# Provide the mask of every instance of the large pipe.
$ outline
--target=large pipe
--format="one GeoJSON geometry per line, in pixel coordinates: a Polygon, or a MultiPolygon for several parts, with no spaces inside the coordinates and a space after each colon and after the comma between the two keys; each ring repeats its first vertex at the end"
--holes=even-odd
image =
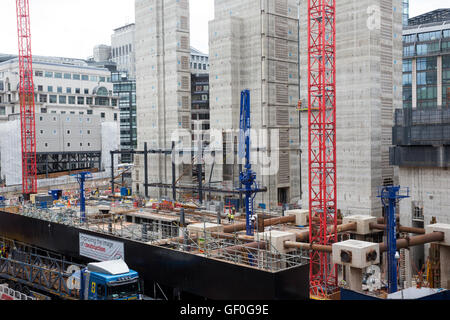
{"type": "MultiPolygon", "coordinates": [[[[294,217],[296,216],[288,216],[286,217],[281,217],[264,220],[264,226],[269,226],[282,224],[287,223],[295,223],[296,218],[294,217]]],[[[238,224],[234,224],[225,226],[223,232],[226,233],[232,233],[244,230],[246,230],[246,223],[240,223],[238,224]]]]}
{"type": "MultiPolygon", "coordinates": [[[[421,235],[400,239],[397,240],[397,249],[402,249],[434,242],[439,242],[444,240],[445,236],[444,232],[435,232],[429,234],[421,235]]],[[[332,252],[332,245],[319,245],[315,244],[294,242],[286,241],[284,244],[286,248],[298,248],[308,250],[318,251],[323,252],[332,252]]],[[[380,253],[387,252],[387,244],[381,242],[380,247],[380,253]]]]}
{"type": "MultiPolygon", "coordinates": [[[[446,235],[442,232],[433,232],[433,233],[400,239],[397,240],[397,249],[402,249],[411,247],[425,244],[435,242],[439,242],[444,240],[445,236],[446,235]]],[[[380,252],[386,252],[387,250],[387,244],[383,243],[381,244],[380,245],[380,252]]]]}
{"type": "Polygon", "coordinates": [[[332,246],[313,244],[296,242],[286,241],[284,244],[285,248],[296,248],[306,250],[316,251],[325,252],[332,252],[332,246]]]}
{"type": "MultiPolygon", "coordinates": [[[[357,227],[357,223],[355,222],[351,222],[353,223],[346,224],[342,224],[337,226],[335,231],[333,226],[328,227],[328,231],[334,233],[340,233],[350,231],[355,231],[357,227]]],[[[310,241],[309,240],[309,231],[305,231],[305,232],[296,235],[296,240],[300,242],[310,241]]]]}
{"type": "MultiPolygon", "coordinates": [[[[399,226],[398,230],[401,232],[408,233],[418,234],[421,235],[425,234],[425,229],[421,228],[407,227],[403,226],[399,226]]],[[[369,225],[371,229],[380,230],[386,230],[387,226],[385,224],[371,223],[369,225]]]]}

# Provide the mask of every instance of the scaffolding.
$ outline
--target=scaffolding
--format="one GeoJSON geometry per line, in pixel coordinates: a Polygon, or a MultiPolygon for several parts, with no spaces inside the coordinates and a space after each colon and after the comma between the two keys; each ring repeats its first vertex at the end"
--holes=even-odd
{"type": "Polygon", "coordinates": [[[152,245],[164,247],[192,254],[201,255],[211,259],[215,259],[271,272],[277,272],[309,263],[309,256],[307,251],[298,250],[287,253],[280,252],[270,244],[270,230],[264,238],[256,235],[253,242],[239,233],[229,234],[217,232],[211,232],[206,229],[207,217],[204,218],[205,227],[202,232],[190,232],[188,227],[181,226],[178,222],[164,223],[159,222],[137,224],[125,221],[124,215],[114,214],[86,218],[86,222],[82,223],[79,218],[79,214],[73,210],[64,208],[56,209],[40,209],[30,207],[22,209],[18,214],[38,219],[104,234],[152,245]]]}

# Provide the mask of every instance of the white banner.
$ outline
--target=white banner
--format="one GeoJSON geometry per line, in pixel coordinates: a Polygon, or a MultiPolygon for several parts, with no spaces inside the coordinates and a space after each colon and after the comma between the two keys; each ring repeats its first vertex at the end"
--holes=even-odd
{"type": "Polygon", "coordinates": [[[122,259],[125,260],[124,249],[124,245],[123,243],[110,240],[93,236],[80,233],[79,235],[80,255],[96,260],[101,262],[106,261],[122,259]]]}

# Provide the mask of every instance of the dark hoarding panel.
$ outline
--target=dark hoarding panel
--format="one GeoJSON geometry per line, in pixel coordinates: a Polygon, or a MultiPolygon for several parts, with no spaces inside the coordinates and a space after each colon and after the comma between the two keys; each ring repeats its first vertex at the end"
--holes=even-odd
{"type": "Polygon", "coordinates": [[[91,262],[87,258],[79,256],[79,232],[98,237],[124,243],[125,259],[129,267],[139,272],[146,284],[146,289],[153,289],[153,282],[208,299],[217,300],[302,300],[309,299],[309,264],[274,273],[203,257],[161,247],[154,246],[84,230],[80,230],[72,227],[18,215],[0,212],[0,235],[59,253],[80,261],[91,262]]]}

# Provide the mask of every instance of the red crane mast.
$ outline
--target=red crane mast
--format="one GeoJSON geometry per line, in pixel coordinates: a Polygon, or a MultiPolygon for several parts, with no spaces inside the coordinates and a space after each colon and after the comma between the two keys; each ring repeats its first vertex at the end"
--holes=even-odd
{"type": "Polygon", "coordinates": [[[34,91],[33,70],[32,63],[31,40],[30,25],[29,4],[29,0],[16,0],[17,23],[19,56],[19,62],[20,78],[19,89],[21,128],[22,164],[22,178],[23,193],[26,198],[37,192],[37,188],[36,149],[35,108],[34,91]]]}
{"type": "MultiPolygon", "coordinates": [[[[337,241],[337,235],[331,231],[336,230],[337,222],[337,184],[336,161],[336,68],[335,59],[336,45],[335,0],[309,0],[308,9],[308,86],[309,104],[308,113],[309,135],[309,202],[310,242],[314,244],[329,245],[337,241]]],[[[316,296],[332,294],[337,288],[337,266],[333,265],[329,253],[310,251],[310,272],[311,294],[316,296]]]]}

